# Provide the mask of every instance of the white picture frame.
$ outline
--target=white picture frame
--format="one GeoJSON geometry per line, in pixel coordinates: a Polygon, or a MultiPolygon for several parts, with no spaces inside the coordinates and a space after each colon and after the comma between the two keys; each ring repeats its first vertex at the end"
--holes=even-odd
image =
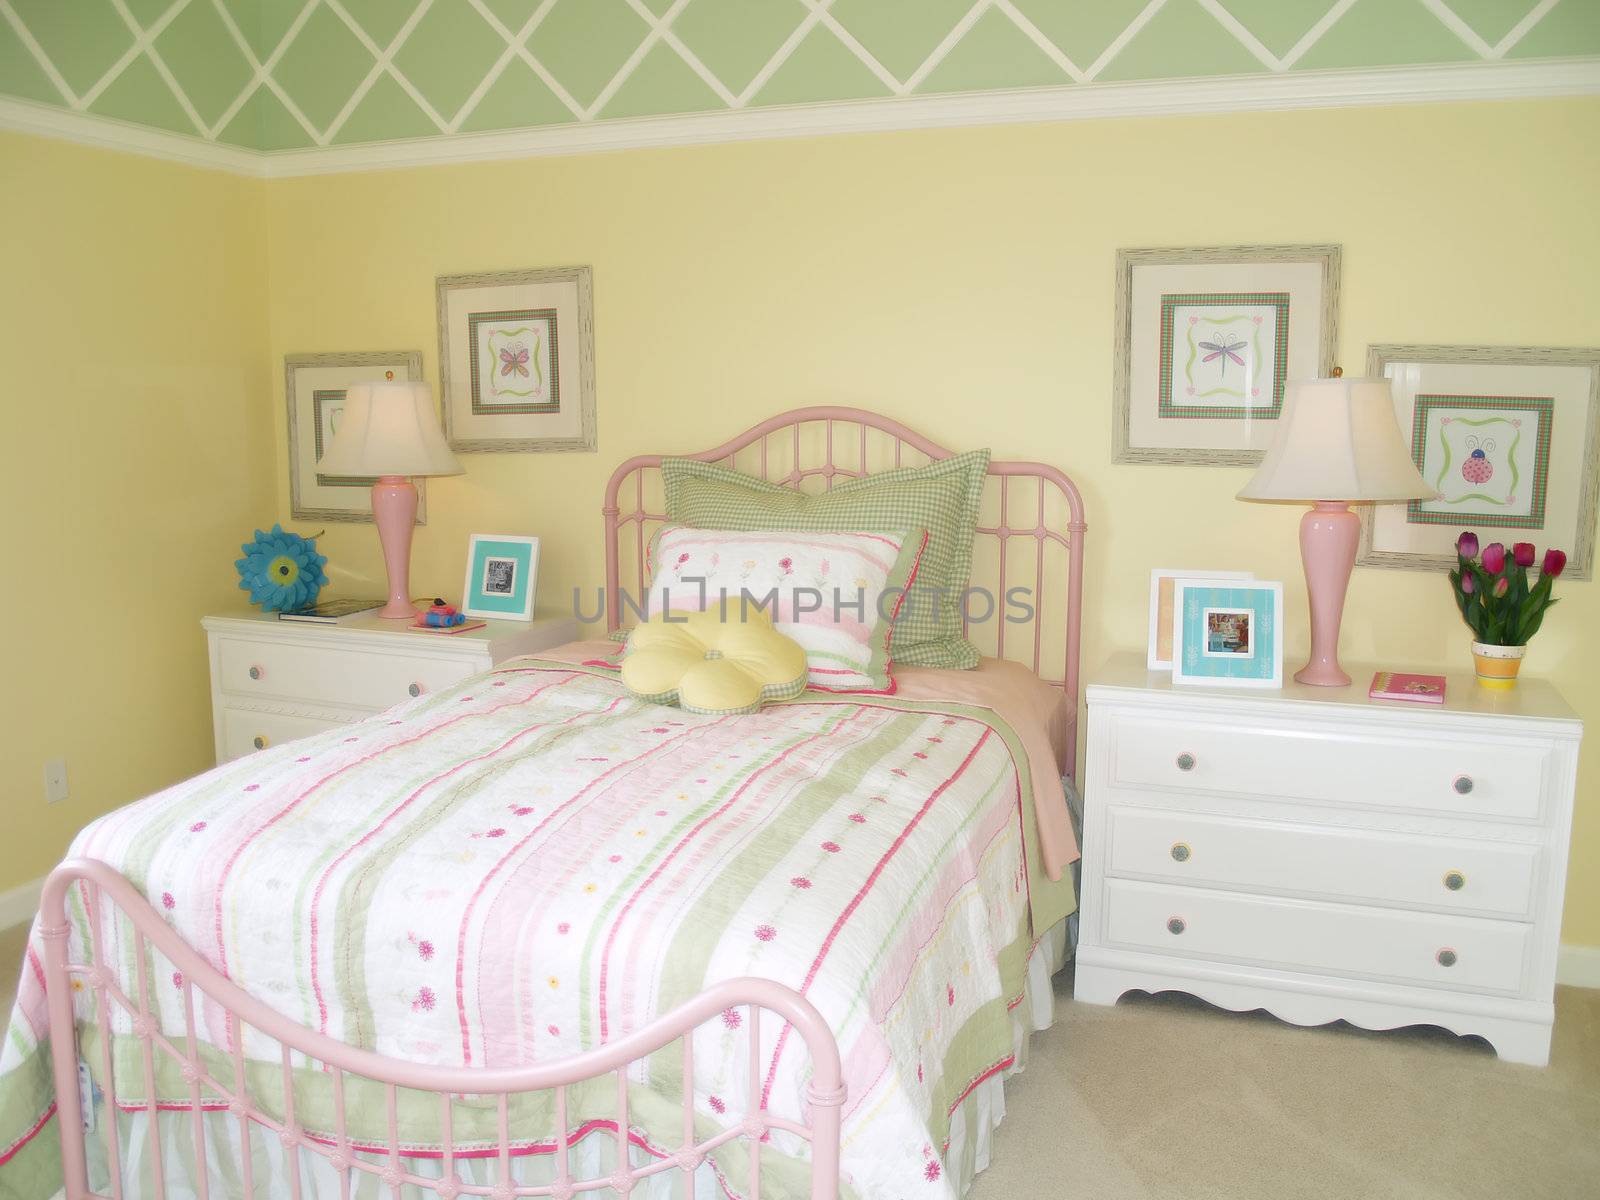
{"type": "Polygon", "coordinates": [[[1150,574],[1149,615],[1147,646],[1147,669],[1154,670],[1172,671],[1172,650],[1174,582],[1183,578],[1206,579],[1254,579],[1253,573],[1246,571],[1220,571],[1156,568],[1150,574]]]}
{"type": "Polygon", "coordinates": [[[1438,501],[1363,506],[1358,565],[1446,572],[1457,564],[1454,541],[1465,529],[1478,533],[1481,543],[1527,541],[1568,552],[1567,579],[1588,580],[1594,576],[1597,510],[1600,506],[1600,348],[1460,346],[1378,344],[1369,347],[1366,374],[1390,380],[1399,429],[1426,479],[1442,491],[1438,501]],[[1468,442],[1442,434],[1451,425],[1469,426],[1489,453],[1476,465],[1461,455],[1468,442]],[[1462,473],[1476,466],[1479,470],[1464,483],[1462,473]],[[1420,453],[1416,446],[1419,429],[1424,439],[1420,453]],[[1523,486],[1506,485],[1508,475],[1523,486]]]}
{"type": "Polygon", "coordinates": [[[479,619],[531,621],[535,612],[540,540],[535,536],[500,534],[472,534],[470,539],[459,611],[469,617],[479,619]]]}
{"type": "Polygon", "coordinates": [[[1283,688],[1283,586],[1281,582],[1216,577],[1195,579],[1181,578],[1174,582],[1172,679],[1174,684],[1234,688],[1279,689],[1283,688]],[[1221,632],[1225,624],[1235,631],[1230,635],[1221,632]],[[1239,633],[1243,633],[1244,650],[1239,649],[1239,633]]]}
{"type": "Polygon", "coordinates": [[[1335,357],[1341,261],[1340,246],[1326,244],[1125,249],[1117,251],[1115,280],[1113,462],[1252,466],[1259,463],[1276,429],[1289,380],[1331,376],[1335,357]]]}
{"type": "MultiPolygon", "coordinates": [[[[422,380],[422,354],[418,351],[294,353],[285,357],[285,395],[292,516],[295,520],[373,522],[370,489],[374,479],[342,476],[325,476],[316,467],[329,442],[346,389],[353,383],[392,380],[415,381],[422,380]]],[[[415,525],[426,525],[427,511],[425,478],[414,479],[418,501],[415,525]]]]}

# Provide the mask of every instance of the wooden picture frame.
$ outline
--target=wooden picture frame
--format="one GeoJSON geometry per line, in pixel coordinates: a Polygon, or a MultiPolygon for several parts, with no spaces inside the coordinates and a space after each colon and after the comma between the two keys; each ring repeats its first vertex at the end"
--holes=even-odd
{"type": "Polygon", "coordinates": [[[1437,500],[1361,507],[1363,527],[1357,562],[1365,566],[1444,571],[1456,565],[1455,539],[1463,529],[1475,531],[1483,543],[1523,541],[1567,551],[1569,579],[1593,579],[1597,509],[1600,505],[1600,348],[1374,344],[1368,348],[1366,374],[1391,379],[1399,426],[1426,481],[1443,493],[1437,500]]]}
{"type": "Polygon", "coordinates": [[[1330,376],[1336,349],[1341,250],[1336,244],[1123,249],[1116,256],[1115,300],[1113,460],[1117,462],[1250,466],[1258,464],[1274,432],[1288,380],[1330,376]]]}
{"type": "Polygon", "coordinates": [[[457,452],[595,451],[597,444],[591,267],[579,266],[440,276],[436,288],[443,426],[450,447],[457,452]]]}
{"type": "MultiPolygon", "coordinates": [[[[322,476],[315,470],[337,417],[337,403],[343,399],[344,389],[351,383],[384,380],[391,371],[395,380],[419,381],[422,377],[422,355],[420,351],[295,353],[285,356],[285,396],[292,517],[298,520],[372,522],[370,479],[322,476]]],[[[416,525],[426,525],[426,490],[424,478],[414,480],[418,498],[416,525]]]]}

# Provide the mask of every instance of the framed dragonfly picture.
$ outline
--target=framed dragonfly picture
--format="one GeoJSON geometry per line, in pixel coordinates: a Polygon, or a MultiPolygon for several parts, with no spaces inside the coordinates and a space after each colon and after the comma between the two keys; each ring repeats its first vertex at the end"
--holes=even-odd
{"type": "Polygon", "coordinates": [[[444,427],[452,449],[465,452],[595,450],[596,432],[591,269],[584,266],[439,277],[437,293],[444,427]]]}
{"type": "Polygon", "coordinates": [[[1483,544],[1525,542],[1567,551],[1569,578],[1593,578],[1597,510],[1600,506],[1600,348],[1374,345],[1368,349],[1367,375],[1389,378],[1398,421],[1421,475],[1439,494],[1431,500],[1363,507],[1363,536],[1357,562],[1372,566],[1448,570],[1456,564],[1455,543],[1462,530],[1474,531],[1483,544]]]}
{"type": "Polygon", "coordinates": [[[1248,465],[1258,463],[1275,430],[1288,380],[1328,376],[1334,360],[1340,257],[1337,245],[1120,250],[1117,254],[1114,448],[1116,461],[1248,465]]]}
{"type": "MultiPolygon", "coordinates": [[[[418,351],[381,351],[292,354],[285,357],[285,385],[292,517],[302,520],[372,522],[371,497],[372,477],[335,475],[319,470],[319,462],[342,421],[346,390],[353,383],[385,380],[416,381],[422,379],[422,354],[418,351]]],[[[426,481],[419,476],[415,481],[418,498],[416,525],[426,524],[426,481]]]]}

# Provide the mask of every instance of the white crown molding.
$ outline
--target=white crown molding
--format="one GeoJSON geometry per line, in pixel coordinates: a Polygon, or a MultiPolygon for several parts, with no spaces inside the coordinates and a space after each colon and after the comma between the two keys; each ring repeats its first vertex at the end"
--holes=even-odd
{"type": "Polygon", "coordinates": [[[179,135],[123,121],[0,96],[0,130],[9,130],[152,158],[244,175],[261,176],[264,157],[261,152],[204,141],[197,137],[179,135]]]}
{"type": "Polygon", "coordinates": [[[1096,84],[725,111],[665,117],[592,121],[500,132],[448,135],[409,140],[275,152],[245,150],[28,102],[0,99],[0,127],[230,172],[272,178],[797,137],[1091,119],[1540,98],[1600,94],[1600,58],[1515,62],[1483,62],[1402,68],[1283,73],[1189,80],[1096,84]]]}

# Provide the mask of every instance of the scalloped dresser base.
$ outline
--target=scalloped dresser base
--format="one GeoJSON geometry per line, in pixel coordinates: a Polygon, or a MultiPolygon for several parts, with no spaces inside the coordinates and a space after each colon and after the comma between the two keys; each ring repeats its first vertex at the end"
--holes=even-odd
{"type": "Polygon", "coordinates": [[[1435,1026],[1461,1036],[1482,1037],[1504,1061],[1542,1067],[1548,1065],[1553,1021],[1553,1005],[1487,999],[1483,1004],[1492,1011],[1449,1011],[1432,1004],[1409,1004],[1364,998],[1340,987],[1339,981],[1308,982],[1294,988],[1279,988],[1258,979],[1238,982],[1108,966],[1084,958],[1115,957],[1115,952],[1080,951],[1073,996],[1078,1002],[1110,1006],[1129,993],[1182,992],[1234,1013],[1262,1010],[1290,1024],[1311,1027],[1343,1021],[1367,1030],[1384,1031],[1416,1026],[1435,1026]],[[1509,1015],[1517,1009],[1526,1009],[1526,1015],[1509,1015]],[[1330,984],[1331,990],[1306,990],[1330,984]]]}

